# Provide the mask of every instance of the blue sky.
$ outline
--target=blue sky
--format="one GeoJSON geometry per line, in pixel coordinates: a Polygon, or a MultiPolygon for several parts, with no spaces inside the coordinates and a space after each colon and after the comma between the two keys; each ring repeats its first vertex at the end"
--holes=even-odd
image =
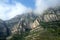
{"type": "MultiPolygon", "coordinates": [[[[35,6],[35,0],[7,0],[5,2],[6,4],[10,4],[10,5],[14,4],[14,1],[17,2],[21,3],[22,4],[27,7],[31,7],[33,9],[35,6]]],[[[3,1],[4,1],[5,0],[3,0],[3,1]]]]}
{"type": "Polygon", "coordinates": [[[29,11],[33,11],[32,10],[36,13],[42,14],[40,13],[44,12],[42,11],[50,7],[54,7],[55,6],[60,5],[60,0],[0,0],[0,19],[7,20],[8,20],[16,16],[17,15],[21,15],[19,14],[25,13],[29,11]]]}
{"type": "Polygon", "coordinates": [[[16,1],[21,3],[27,7],[31,7],[32,9],[35,8],[35,0],[16,0],[16,1]]]}

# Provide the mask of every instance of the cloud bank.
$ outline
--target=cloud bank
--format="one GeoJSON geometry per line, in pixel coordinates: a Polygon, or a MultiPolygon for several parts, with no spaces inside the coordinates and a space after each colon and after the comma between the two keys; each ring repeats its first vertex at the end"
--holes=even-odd
{"type": "Polygon", "coordinates": [[[24,13],[27,9],[31,9],[24,6],[24,5],[15,1],[10,2],[13,4],[11,4],[10,5],[9,0],[0,0],[0,19],[7,20],[12,18],[17,15],[24,13]]]}
{"type": "Polygon", "coordinates": [[[36,6],[35,12],[36,12],[40,14],[45,10],[50,7],[52,7],[59,6],[60,4],[60,0],[36,0],[35,8],[36,6]]]}
{"type": "MultiPolygon", "coordinates": [[[[25,6],[19,2],[18,2],[15,0],[0,0],[0,19],[7,20],[12,18],[16,16],[17,15],[21,14],[28,11],[28,13],[31,9],[32,11],[32,9],[25,6]]],[[[35,0],[35,9],[33,9],[34,12],[40,14],[45,10],[50,7],[54,7],[58,5],[60,5],[60,0],[35,0]]]]}

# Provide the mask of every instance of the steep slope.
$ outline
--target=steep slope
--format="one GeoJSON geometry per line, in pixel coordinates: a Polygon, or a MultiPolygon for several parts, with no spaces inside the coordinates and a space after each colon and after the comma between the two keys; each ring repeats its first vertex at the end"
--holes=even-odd
{"type": "MultiPolygon", "coordinates": [[[[19,39],[24,40],[60,40],[60,9],[59,11],[60,8],[56,7],[58,8],[50,8],[44,12],[41,16],[37,16],[32,23],[33,24],[31,24],[33,29],[31,30],[23,32],[20,34],[16,33],[18,34],[12,35],[14,36],[10,39],[12,40],[21,40],[19,39]],[[37,23],[37,27],[36,25],[37,23]],[[33,27],[34,27],[35,28],[33,28],[33,27]],[[27,33],[26,34],[26,32],[27,32],[27,33]]],[[[30,23],[31,21],[29,19],[31,18],[27,18],[28,20],[29,22],[27,23],[30,23]]],[[[28,17],[30,17],[29,15],[28,17]]],[[[25,19],[26,19],[26,18],[25,17],[25,19]]],[[[25,20],[25,22],[26,22],[26,21],[25,20]]],[[[31,26],[30,25],[30,27],[31,27],[31,26]]],[[[28,24],[28,25],[29,25],[29,24],[28,24]]]]}
{"type": "Polygon", "coordinates": [[[49,9],[45,11],[43,15],[44,15],[44,20],[48,22],[49,21],[55,21],[60,20],[60,8],[58,7],[54,7],[56,8],[49,8],[49,9]]]}
{"type": "Polygon", "coordinates": [[[6,23],[7,25],[10,29],[12,34],[13,34],[21,30],[22,26],[23,27],[23,31],[29,29],[33,29],[32,23],[33,25],[35,24],[33,24],[35,20],[37,17],[38,16],[33,13],[25,13],[27,14],[18,15],[10,20],[7,20],[6,23]]]}
{"type": "Polygon", "coordinates": [[[15,39],[16,40],[18,39],[19,40],[21,39],[21,40],[24,40],[25,39],[25,40],[40,40],[41,39],[41,40],[50,40],[51,39],[51,40],[55,40],[56,37],[59,40],[60,37],[60,7],[56,7],[56,8],[50,8],[46,10],[43,14],[40,15],[37,15],[33,13],[34,12],[26,13],[26,14],[18,15],[17,16],[9,20],[5,21],[0,20],[0,38],[4,38],[8,36],[11,34],[13,39],[13,40],[15,39]],[[17,35],[14,34],[17,34],[17,35]],[[17,39],[14,38],[17,38],[17,39]],[[17,36],[18,35],[18,36],[17,36]],[[58,35],[59,35],[59,36],[58,35]],[[18,38],[17,38],[18,37],[18,38]]]}
{"type": "Polygon", "coordinates": [[[60,40],[60,9],[59,11],[60,8],[51,8],[50,10],[50,8],[44,12],[42,16],[38,17],[37,19],[39,22],[41,27],[42,26],[44,28],[41,32],[40,27],[38,30],[36,27],[36,30],[30,32],[28,36],[25,37],[25,40],[60,40]]]}

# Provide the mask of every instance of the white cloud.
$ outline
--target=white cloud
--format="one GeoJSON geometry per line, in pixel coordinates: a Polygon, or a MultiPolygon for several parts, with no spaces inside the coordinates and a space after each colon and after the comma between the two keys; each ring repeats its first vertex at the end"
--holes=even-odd
{"type": "MultiPolygon", "coordinates": [[[[8,4],[9,2],[9,0],[0,0],[0,19],[1,19],[5,20],[10,19],[17,15],[21,14],[25,12],[33,10],[31,8],[27,8],[27,7],[20,3],[16,2],[16,0],[12,0],[12,3],[14,4],[8,4]]],[[[36,14],[36,12],[40,14],[44,11],[42,10],[45,10],[50,7],[57,6],[55,5],[60,5],[59,2],[60,4],[60,0],[35,0],[35,9],[34,10],[36,14]]]]}
{"type": "Polygon", "coordinates": [[[11,11],[7,12],[8,18],[12,18],[17,15],[21,14],[25,12],[26,9],[27,11],[27,8],[21,4],[20,3],[16,3],[16,5],[15,6],[11,6],[10,9],[10,10],[11,11]]]}
{"type": "Polygon", "coordinates": [[[40,13],[42,13],[45,8],[46,10],[47,6],[44,2],[43,0],[36,0],[36,4],[35,5],[36,7],[35,12],[40,13]]]}
{"type": "MultiPolygon", "coordinates": [[[[28,8],[21,4],[21,3],[16,2],[14,3],[16,4],[12,5],[5,4],[5,1],[4,0],[2,1],[0,0],[1,1],[0,6],[0,19],[6,20],[10,19],[19,14],[21,14],[25,12],[28,8]]],[[[6,2],[7,2],[7,1],[6,0],[6,2]]]]}
{"type": "Polygon", "coordinates": [[[60,0],[36,0],[36,4],[35,5],[36,7],[35,12],[40,13],[40,14],[45,10],[50,7],[54,7],[58,5],[60,5],[60,0]]]}

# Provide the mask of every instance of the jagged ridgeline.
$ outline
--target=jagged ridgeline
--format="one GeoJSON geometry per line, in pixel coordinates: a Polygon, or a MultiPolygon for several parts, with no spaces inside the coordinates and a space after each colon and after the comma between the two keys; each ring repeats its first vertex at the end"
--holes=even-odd
{"type": "Polygon", "coordinates": [[[26,17],[24,15],[23,19],[25,19],[23,21],[25,22],[20,22],[23,24],[21,26],[23,30],[20,31],[20,34],[16,33],[18,34],[14,34],[10,40],[60,40],[60,7],[56,7],[54,8],[50,8],[44,11],[45,12],[41,15],[37,15],[33,14],[33,16],[32,13],[28,15],[26,17]],[[30,15],[32,16],[28,16],[30,15]],[[28,18],[27,19],[27,17],[28,17],[28,18]],[[24,25],[24,26],[23,27],[23,25],[24,25]],[[23,31],[24,30],[26,31],[23,31]],[[22,31],[22,32],[21,33],[21,31],[22,31]]]}
{"type": "Polygon", "coordinates": [[[49,8],[42,13],[44,14],[39,15],[32,12],[20,15],[18,15],[15,17],[9,20],[5,21],[2,21],[1,19],[0,26],[1,24],[0,29],[1,27],[0,32],[0,39],[3,38],[4,38],[4,40],[6,39],[5,38],[8,40],[60,40],[60,7],[56,7],[54,8],[49,8]],[[3,27],[3,28],[2,29],[2,27],[3,27]]]}

